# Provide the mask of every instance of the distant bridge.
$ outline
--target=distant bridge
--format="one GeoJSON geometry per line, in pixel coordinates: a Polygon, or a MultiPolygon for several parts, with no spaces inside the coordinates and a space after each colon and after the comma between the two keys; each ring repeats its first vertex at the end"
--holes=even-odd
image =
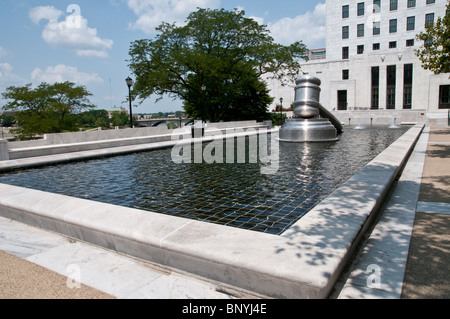
{"type": "Polygon", "coordinates": [[[185,125],[193,121],[193,120],[185,118],[179,119],[181,118],[161,118],[159,119],[139,119],[136,126],[139,127],[151,127],[164,126],[168,124],[169,123],[174,123],[178,125],[180,128],[180,124],[185,125]]]}

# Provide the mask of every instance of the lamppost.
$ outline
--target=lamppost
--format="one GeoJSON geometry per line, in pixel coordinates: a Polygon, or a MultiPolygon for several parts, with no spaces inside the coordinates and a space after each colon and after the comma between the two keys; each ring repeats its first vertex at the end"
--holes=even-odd
{"type": "Polygon", "coordinates": [[[280,107],[281,115],[280,124],[281,122],[280,127],[283,123],[283,99],[281,96],[280,101],[280,107]]]}
{"type": "Polygon", "coordinates": [[[127,85],[129,89],[129,99],[130,117],[130,125],[132,129],[133,127],[133,121],[132,106],[131,89],[131,88],[133,84],[133,81],[129,76],[126,80],[127,85]]]}
{"type": "Polygon", "coordinates": [[[206,114],[206,92],[207,88],[206,85],[203,84],[201,87],[202,95],[202,105],[203,103],[202,107],[203,109],[202,116],[202,122],[204,118],[204,117],[206,114]]]}

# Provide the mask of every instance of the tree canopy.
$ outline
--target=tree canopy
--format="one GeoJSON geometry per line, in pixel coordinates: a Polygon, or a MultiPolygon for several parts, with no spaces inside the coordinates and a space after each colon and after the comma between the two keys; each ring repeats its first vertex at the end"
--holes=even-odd
{"type": "Polygon", "coordinates": [[[422,47],[415,52],[421,61],[424,69],[429,70],[437,74],[450,72],[450,2],[447,3],[446,13],[444,18],[439,17],[435,24],[427,24],[425,32],[421,32],[416,38],[425,42],[422,47]]]}
{"type": "Polygon", "coordinates": [[[92,95],[84,86],[77,86],[73,83],[69,82],[49,84],[44,82],[34,89],[30,83],[22,87],[9,87],[2,95],[4,99],[11,100],[2,108],[6,110],[11,110],[15,112],[15,117],[20,127],[13,131],[21,138],[27,138],[46,133],[59,133],[65,130],[71,130],[75,128],[76,117],[72,116],[84,110],[96,107],[89,102],[88,97],[92,95]]]}
{"type": "Polygon", "coordinates": [[[186,114],[191,117],[212,121],[250,119],[257,119],[267,114],[267,106],[273,101],[262,75],[278,79],[282,83],[286,83],[298,76],[300,69],[300,59],[306,58],[306,46],[301,42],[296,42],[287,47],[275,43],[266,26],[258,24],[255,20],[245,17],[245,11],[230,11],[224,10],[199,9],[188,16],[186,25],[179,27],[174,24],[163,23],[157,28],[158,34],[154,39],[144,39],[133,42],[130,48],[130,68],[137,78],[133,90],[141,101],[155,94],[161,98],[166,95],[183,100],[186,114]]]}

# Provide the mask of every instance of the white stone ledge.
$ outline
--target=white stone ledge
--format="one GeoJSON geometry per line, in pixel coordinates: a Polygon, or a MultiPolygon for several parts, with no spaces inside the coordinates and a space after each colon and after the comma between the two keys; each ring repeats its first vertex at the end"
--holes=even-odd
{"type": "MultiPolygon", "coordinates": [[[[162,134],[158,134],[147,136],[139,136],[92,141],[87,141],[66,143],[42,145],[22,147],[14,147],[9,150],[9,158],[7,159],[13,160],[26,158],[69,153],[93,150],[114,148],[118,147],[136,145],[170,141],[177,135],[183,135],[190,132],[190,128],[188,128],[179,133],[180,130],[175,130],[170,133],[162,134]]],[[[263,129],[267,128],[267,125],[261,124],[245,126],[236,126],[236,125],[240,123],[236,123],[235,127],[232,127],[233,130],[263,129]]],[[[231,128],[221,128],[211,127],[205,129],[205,134],[222,133],[231,128]]]]}
{"type": "Polygon", "coordinates": [[[110,249],[250,290],[273,298],[325,298],[330,294],[352,251],[377,210],[382,204],[422,131],[424,125],[417,125],[406,133],[402,137],[280,236],[261,233],[112,205],[12,186],[0,184],[0,215],[4,217],[50,230],[110,249]]]}
{"type": "MultiPolygon", "coordinates": [[[[0,161],[0,172],[10,171],[17,169],[35,167],[54,164],[58,164],[67,162],[92,159],[110,156],[114,156],[127,154],[135,152],[140,152],[172,147],[177,144],[182,143],[206,142],[227,137],[236,137],[257,134],[261,134],[275,132],[279,128],[267,129],[264,127],[257,129],[245,131],[248,127],[237,128],[234,134],[223,135],[225,129],[206,131],[204,138],[193,139],[177,140],[176,134],[173,141],[171,136],[164,141],[143,143],[137,143],[125,146],[107,147],[109,148],[101,147],[95,142],[90,142],[98,146],[88,150],[78,151],[73,150],[67,153],[61,152],[53,152],[56,154],[51,154],[38,156],[19,158],[2,161],[0,161]]],[[[47,150],[42,153],[48,153],[51,152],[47,150]]],[[[41,151],[39,146],[37,152],[41,151]]],[[[53,147],[49,145],[50,149],[53,147]]]]}
{"type": "Polygon", "coordinates": [[[155,135],[157,136],[125,138],[119,139],[84,142],[39,146],[33,147],[17,148],[9,150],[9,158],[13,160],[17,159],[42,156],[60,154],[83,151],[100,149],[104,149],[131,145],[152,143],[171,140],[171,135],[155,135]]]}
{"type": "Polygon", "coordinates": [[[89,150],[67,153],[56,154],[22,158],[5,161],[0,161],[0,171],[10,171],[16,169],[35,167],[79,160],[86,160],[109,156],[113,156],[137,152],[146,151],[154,149],[170,147],[176,144],[172,141],[166,141],[164,142],[159,142],[144,144],[133,145],[110,148],[104,148],[89,150]]]}

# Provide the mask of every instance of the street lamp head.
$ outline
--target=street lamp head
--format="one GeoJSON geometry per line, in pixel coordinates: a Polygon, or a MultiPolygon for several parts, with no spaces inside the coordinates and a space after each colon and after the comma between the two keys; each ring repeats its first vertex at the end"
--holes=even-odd
{"type": "Polygon", "coordinates": [[[133,81],[129,76],[126,80],[126,82],[129,88],[131,88],[132,84],[133,86],[133,81]]]}
{"type": "Polygon", "coordinates": [[[283,98],[281,96],[280,101],[280,103],[283,103],[283,98]]]}

